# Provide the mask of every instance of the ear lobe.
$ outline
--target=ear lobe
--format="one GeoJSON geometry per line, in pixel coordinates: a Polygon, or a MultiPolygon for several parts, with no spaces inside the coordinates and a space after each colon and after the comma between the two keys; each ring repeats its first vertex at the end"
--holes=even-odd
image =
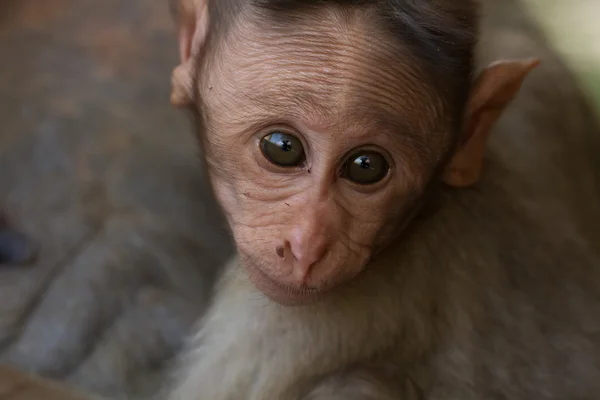
{"type": "Polygon", "coordinates": [[[171,103],[177,107],[185,107],[195,103],[193,83],[197,57],[200,50],[204,44],[208,30],[209,21],[207,0],[170,0],[176,2],[172,7],[175,11],[178,28],[178,33],[180,64],[174,70],[172,76],[172,82],[171,103]]]}
{"type": "Polygon", "coordinates": [[[484,157],[487,141],[494,125],[506,108],[518,93],[527,75],[541,63],[537,58],[530,60],[516,60],[500,61],[493,63],[483,70],[471,91],[470,99],[468,104],[462,141],[443,174],[443,181],[450,186],[460,188],[470,186],[476,183],[482,174],[484,157]]]}

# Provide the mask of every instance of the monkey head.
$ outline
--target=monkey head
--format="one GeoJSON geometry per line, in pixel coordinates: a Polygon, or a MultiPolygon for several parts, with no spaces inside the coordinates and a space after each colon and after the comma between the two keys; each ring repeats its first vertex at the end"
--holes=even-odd
{"type": "Polygon", "coordinates": [[[211,0],[185,0],[178,4],[181,64],[173,72],[172,103],[192,108],[196,114],[210,181],[229,222],[244,267],[259,290],[282,304],[303,304],[358,275],[368,263],[409,222],[429,185],[439,181],[458,188],[475,183],[481,174],[485,142],[495,121],[518,91],[525,76],[537,65],[537,61],[500,61],[486,68],[474,79],[473,54],[477,36],[477,12],[472,0],[423,1],[418,5],[406,0],[369,1],[211,0]]]}

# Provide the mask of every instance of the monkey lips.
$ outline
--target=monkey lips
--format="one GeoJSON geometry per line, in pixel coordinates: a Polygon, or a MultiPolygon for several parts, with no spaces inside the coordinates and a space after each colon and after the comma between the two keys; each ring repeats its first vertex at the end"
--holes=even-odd
{"type": "Polygon", "coordinates": [[[245,255],[243,266],[250,280],[256,287],[260,291],[266,296],[272,300],[283,305],[290,306],[295,306],[312,303],[318,300],[327,290],[326,288],[313,288],[305,284],[297,286],[287,285],[278,282],[270,277],[249,257],[245,255]]]}

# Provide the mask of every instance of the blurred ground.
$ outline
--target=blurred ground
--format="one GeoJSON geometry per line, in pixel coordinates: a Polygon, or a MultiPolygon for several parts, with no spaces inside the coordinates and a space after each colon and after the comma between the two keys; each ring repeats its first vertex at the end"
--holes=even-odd
{"type": "Polygon", "coordinates": [[[39,260],[30,268],[0,268],[0,362],[66,381],[112,398],[115,393],[136,394],[149,383],[160,382],[153,377],[178,350],[193,321],[200,315],[210,295],[212,278],[230,250],[228,236],[203,176],[189,119],[169,104],[171,70],[177,61],[176,36],[166,0],[1,0],[0,5],[0,183],[0,207],[7,212],[11,221],[41,245],[39,260]]]}
{"type": "Polygon", "coordinates": [[[560,0],[523,0],[537,18],[557,50],[565,56],[568,62],[578,75],[584,87],[590,92],[600,109],[600,26],[597,21],[600,14],[600,0],[578,0],[574,1],[560,0]]]}

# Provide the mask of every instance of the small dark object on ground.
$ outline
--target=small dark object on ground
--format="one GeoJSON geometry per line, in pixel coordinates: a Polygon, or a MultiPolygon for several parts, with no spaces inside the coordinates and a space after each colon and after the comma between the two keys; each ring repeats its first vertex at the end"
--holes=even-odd
{"type": "Polygon", "coordinates": [[[0,265],[20,265],[29,263],[35,260],[37,253],[37,246],[32,239],[23,233],[12,228],[4,216],[0,215],[0,265]]]}

